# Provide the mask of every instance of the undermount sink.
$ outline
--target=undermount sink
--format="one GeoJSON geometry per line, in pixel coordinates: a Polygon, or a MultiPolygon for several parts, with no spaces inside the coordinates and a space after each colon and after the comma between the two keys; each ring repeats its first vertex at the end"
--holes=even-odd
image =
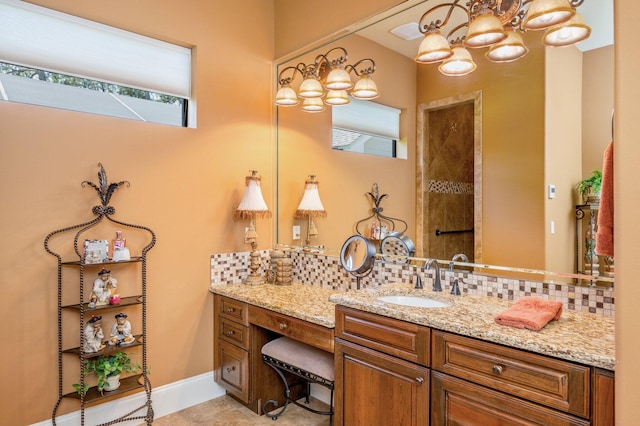
{"type": "Polygon", "coordinates": [[[382,296],[377,298],[377,300],[384,302],[406,306],[411,307],[434,308],[442,308],[451,306],[448,303],[426,298],[414,296],[409,296],[394,295],[390,296],[382,296]]]}

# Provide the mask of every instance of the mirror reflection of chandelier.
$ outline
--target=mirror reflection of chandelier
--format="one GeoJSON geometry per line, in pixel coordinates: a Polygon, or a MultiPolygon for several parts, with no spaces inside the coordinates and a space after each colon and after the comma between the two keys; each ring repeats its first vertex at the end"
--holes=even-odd
{"type": "Polygon", "coordinates": [[[532,30],[545,30],[542,40],[545,45],[557,47],[572,45],[589,37],[591,31],[575,8],[582,4],[584,0],[469,0],[464,7],[458,0],[452,2],[436,5],[425,12],[418,23],[420,32],[424,34],[424,38],[420,45],[415,61],[424,64],[432,64],[439,63],[439,69],[442,74],[452,76],[465,75],[475,70],[476,66],[467,48],[488,48],[485,56],[492,62],[510,62],[523,57],[528,52],[520,33],[532,30]],[[440,31],[449,21],[451,17],[463,13],[467,15],[461,24],[454,27],[445,38],[440,31]],[[427,18],[437,10],[448,8],[444,20],[438,19],[427,24],[427,18]],[[466,34],[458,36],[458,32],[466,28],[466,34]]]}
{"type": "Polygon", "coordinates": [[[345,48],[336,47],[323,54],[317,55],[311,64],[300,63],[285,68],[279,73],[278,78],[279,89],[276,94],[275,104],[279,106],[294,106],[299,104],[299,97],[303,99],[302,109],[306,112],[322,112],[325,108],[324,104],[332,106],[344,105],[350,103],[349,94],[356,99],[369,100],[377,98],[379,94],[376,84],[371,76],[376,70],[375,62],[371,59],[362,59],[353,64],[348,64],[348,54],[345,48]],[[298,73],[303,80],[297,92],[290,86],[298,73]],[[351,77],[352,71],[358,78],[354,86],[351,77]]]}

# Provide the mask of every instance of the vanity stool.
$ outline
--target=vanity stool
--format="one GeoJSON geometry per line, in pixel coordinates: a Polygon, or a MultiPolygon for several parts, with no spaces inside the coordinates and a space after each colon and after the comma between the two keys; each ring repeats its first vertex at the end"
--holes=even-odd
{"type": "Polygon", "coordinates": [[[280,337],[264,345],[261,350],[263,361],[274,369],[285,385],[285,402],[280,411],[274,414],[268,414],[267,405],[272,404],[275,408],[279,404],[274,400],[268,400],[263,405],[263,412],[274,420],[284,413],[289,403],[293,403],[306,410],[319,414],[330,416],[330,424],[333,424],[334,363],[333,354],[286,337],[280,337]],[[289,384],[284,372],[290,373],[302,379],[306,388],[305,402],[309,404],[310,383],[317,383],[331,390],[331,395],[329,411],[318,411],[302,404],[295,400],[290,398],[290,386],[303,383],[298,382],[289,384]]]}

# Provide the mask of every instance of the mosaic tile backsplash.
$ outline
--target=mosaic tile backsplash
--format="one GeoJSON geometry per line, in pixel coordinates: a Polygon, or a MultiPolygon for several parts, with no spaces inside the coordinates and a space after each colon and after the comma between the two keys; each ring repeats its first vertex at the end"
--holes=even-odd
{"type": "MultiPolygon", "coordinates": [[[[568,285],[476,274],[464,271],[451,272],[442,267],[441,271],[443,291],[450,291],[450,284],[454,279],[458,279],[461,292],[474,295],[480,295],[508,300],[514,300],[526,296],[537,296],[549,299],[562,301],[565,309],[614,317],[615,311],[613,288],[588,287],[568,285]]],[[[342,268],[338,258],[316,253],[290,251],[286,254],[293,260],[294,282],[342,291],[357,289],[357,279],[342,268]]],[[[211,285],[242,283],[248,274],[249,252],[230,253],[217,254],[211,255],[211,285]]],[[[399,282],[409,283],[415,281],[417,267],[413,265],[376,261],[372,273],[361,279],[361,288],[378,286],[386,283],[399,282]]],[[[425,271],[421,270],[420,274],[425,288],[432,285],[434,270],[425,271]]],[[[261,251],[262,264],[266,267],[269,263],[269,251],[261,251]]]]}

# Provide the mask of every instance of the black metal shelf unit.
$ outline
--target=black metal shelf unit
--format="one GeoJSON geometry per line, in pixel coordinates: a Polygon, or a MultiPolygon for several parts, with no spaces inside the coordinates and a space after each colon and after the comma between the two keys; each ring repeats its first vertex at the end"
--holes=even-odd
{"type": "Polygon", "coordinates": [[[125,181],[108,184],[104,168],[99,163],[98,184],[85,181],[81,185],[93,187],[100,197],[101,205],[92,207],[92,213],[96,216],[93,220],[53,231],[47,235],[44,241],[45,250],[57,258],[57,279],[58,395],[52,414],[52,425],[56,425],[57,412],[63,399],[67,398],[79,400],[80,408],[81,425],[85,425],[85,407],[109,400],[142,388],[146,395],[146,402],[136,409],[117,418],[101,424],[105,426],[130,420],[143,420],[150,426],[153,421],[153,411],[151,397],[152,388],[148,376],[146,331],[147,333],[147,308],[146,304],[147,276],[147,254],[156,244],[156,235],[150,228],[120,221],[114,218],[115,210],[108,202],[116,189],[129,182],[125,181]],[[134,348],[141,358],[141,373],[122,378],[120,386],[117,390],[101,393],[96,386],[90,387],[86,393],[71,391],[71,387],[65,389],[65,383],[78,378],[80,390],[84,388],[86,380],[84,370],[85,360],[134,348]],[[97,352],[85,353],[85,337],[83,333],[85,322],[93,314],[104,313],[130,309],[135,306],[139,306],[136,317],[140,319],[140,333],[133,335],[134,341],[126,346],[105,344],[105,347],[97,352]],[[143,232],[140,254],[123,261],[107,261],[100,263],[88,263],[83,244],[87,232],[102,224],[115,224],[120,229],[128,229],[132,232],[143,232]],[[118,304],[91,307],[85,296],[85,277],[88,271],[95,271],[115,264],[119,268],[130,268],[135,267],[139,269],[139,282],[135,285],[138,294],[123,296],[118,304]],[[63,332],[71,328],[68,317],[63,315],[64,310],[73,313],[80,325],[79,336],[70,338],[76,343],[63,347],[63,332]],[[64,240],[64,234],[68,235],[68,245],[73,234],[73,249],[69,248],[64,256],[74,258],[63,262],[63,255],[55,251],[62,251],[53,247],[52,241],[64,240]],[[79,363],[78,371],[70,372],[63,371],[63,359],[66,356],[77,358],[79,363]],[[63,283],[63,270],[69,269],[78,274],[78,288],[72,289],[76,284],[63,283]],[[63,303],[63,293],[70,289],[78,294],[73,303],[63,303]]]}

